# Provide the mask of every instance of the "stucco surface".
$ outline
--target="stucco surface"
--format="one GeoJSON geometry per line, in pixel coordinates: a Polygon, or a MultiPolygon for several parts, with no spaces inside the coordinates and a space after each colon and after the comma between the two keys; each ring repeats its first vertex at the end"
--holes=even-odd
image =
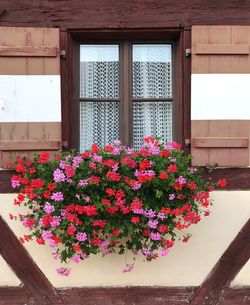
{"type": "MultiPolygon", "coordinates": [[[[133,263],[133,258],[129,255],[125,256],[111,255],[107,257],[95,256],[89,258],[83,263],[71,265],[72,269],[72,274],[69,278],[60,277],[56,274],[55,269],[60,263],[51,258],[51,249],[46,246],[40,246],[33,242],[24,244],[35,261],[55,287],[88,286],[126,286],[130,285],[135,286],[195,286],[200,285],[233,239],[250,216],[250,191],[217,191],[212,194],[214,202],[211,216],[205,218],[198,224],[193,226],[190,230],[193,235],[188,244],[178,243],[171,250],[168,256],[160,258],[156,261],[149,263],[143,262],[142,257],[137,257],[135,264],[135,268],[133,272],[124,274],[122,270],[126,262],[133,263]]],[[[18,208],[12,204],[15,195],[11,194],[2,194],[0,197],[0,213],[10,226],[17,236],[27,233],[19,222],[9,221],[9,212],[17,214],[18,208]]],[[[249,266],[249,262],[245,270],[235,279],[237,285],[250,285],[249,266]]],[[[4,279],[0,276],[0,285],[3,285],[4,279]]]]}

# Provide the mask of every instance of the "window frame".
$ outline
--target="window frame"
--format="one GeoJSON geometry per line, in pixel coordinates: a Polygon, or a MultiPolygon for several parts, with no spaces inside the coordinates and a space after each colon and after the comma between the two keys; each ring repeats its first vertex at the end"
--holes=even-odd
{"type": "MultiPolygon", "coordinates": [[[[67,105],[67,114],[62,108],[63,122],[63,141],[65,149],[73,148],[78,150],[79,144],[79,110],[79,103],[78,99],[79,91],[79,76],[80,44],[121,44],[121,42],[127,40],[131,44],[154,44],[163,43],[172,45],[172,74],[173,82],[172,86],[173,94],[173,119],[172,123],[173,133],[173,140],[182,144],[186,152],[189,152],[189,143],[185,146],[187,135],[191,134],[190,109],[190,102],[184,107],[184,75],[186,75],[186,71],[183,71],[183,66],[188,71],[190,62],[184,65],[185,55],[184,53],[185,37],[183,29],[173,30],[174,29],[157,30],[131,30],[127,31],[117,30],[102,30],[98,31],[94,30],[72,30],[67,33],[67,50],[68,55],[66,59],[67,73],[67,82],[68,88],[63,90],[68,92],[62,104],[67,105]]],[[[131,110],[132,102],[132,94],[127,92],[127,98],[130,102],[130,109],[126,110],[130,117],[124,120],[121,117],[121,113],[124,111],[120,111],[120,130],[122,140],[125,145],[130,145],[133,136],[132,131],[132,114],[131,110]],[[127,124],[128,128],[123,128],[124,124],[127,124]]],[[[132,92],[132,70],[128,76],[132,92]]],[[[188,87],[188,95],[185,100],[189,100],[190,91],[188,87]]],[[[119,98],[123,107],[124,107],[124,102],[119,98]]],[[[123,56],[120,60],[124,61],[123,56]]],[[[132,62],[132,53],[130,58],[132,62]]]]}

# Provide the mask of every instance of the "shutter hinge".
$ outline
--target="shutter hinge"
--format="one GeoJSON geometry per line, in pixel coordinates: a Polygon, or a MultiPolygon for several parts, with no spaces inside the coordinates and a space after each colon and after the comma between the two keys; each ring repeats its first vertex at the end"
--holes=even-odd
{"type": "Polygon", "coordinates": [[[188,49],[185,49],[185,55],[186,57],[190,57],[192,53],[191,49],[190,48],[186,48],[188,49]]]}
{"type": "Polygon", "coordinates": [[[185,139],[185,147],[187,147],[187,148],[191,146],[191,142],[190,139],[185,139]]]}
{"type": "Polygon", "coordinates": [[[68,148],[68,141],[62,141],[62,148],[63,150],[67,150],[68,148]]]}
{"type": "Polygon", "coordinates": [[[67,58],[66,57],[66,50],[60,50],[60,57],[63,59],[67,58]]]}

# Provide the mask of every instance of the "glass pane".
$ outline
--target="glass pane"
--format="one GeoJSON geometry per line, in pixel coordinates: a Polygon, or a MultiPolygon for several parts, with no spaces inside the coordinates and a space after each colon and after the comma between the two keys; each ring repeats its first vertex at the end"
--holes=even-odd
{"type": "Polygon", "coordinates": [[[119,45],[81,45],[80,48],[80,98],[119,98],[119,45]]]}
{"type": "Polygon", "coordinates": [[[172,97],[171,63],[171,45],[163,44],[139,45],[134,44],[133,47],[133,98],[161,98],[172,97]]]}
{"type": "Polygon", "coordinates": [[[135,149],[139,149],[143,142],[143,137],[151,135],[155,137],[161,137],[163,142],[167,142],[172,140],[172,102],[133,102],[133,146],[135,149]]]}
{"type": "Polygon", "coordinates": [[[104,146],[111,143],[116,139],[119,139],[119,102],[81,102],[80,105],[80,150],[81,152],[87,149],[91,148],[92,144],[95,143],[101,146],[104,146]]]}

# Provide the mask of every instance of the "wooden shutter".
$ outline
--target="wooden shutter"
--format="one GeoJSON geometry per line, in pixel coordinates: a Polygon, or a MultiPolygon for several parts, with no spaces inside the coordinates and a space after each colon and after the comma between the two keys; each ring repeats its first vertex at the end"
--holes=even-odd
{"type": "Polygon", "coordinates": [[[60,86],[60,68],[59,45],[59,30],[54,28],[32,28],[10,27],[0,27],[0,167],[4,168],[9,161],[14,161],[18,155],[25,155],[29,157],[35,152],[45,151],[49,151],[53,153],[59,149],[61,145],[61,109],[60,86]]]}
{"type": "Polygon", "coordinates": [[[191,131],[192,137],[191,141],[193,160],[193,165],[212,165],[216,163],[220,166],[230,167],[249,166],[250,107],[250,26],[192,26],[192,66],[191,111],[191,131]]]}

